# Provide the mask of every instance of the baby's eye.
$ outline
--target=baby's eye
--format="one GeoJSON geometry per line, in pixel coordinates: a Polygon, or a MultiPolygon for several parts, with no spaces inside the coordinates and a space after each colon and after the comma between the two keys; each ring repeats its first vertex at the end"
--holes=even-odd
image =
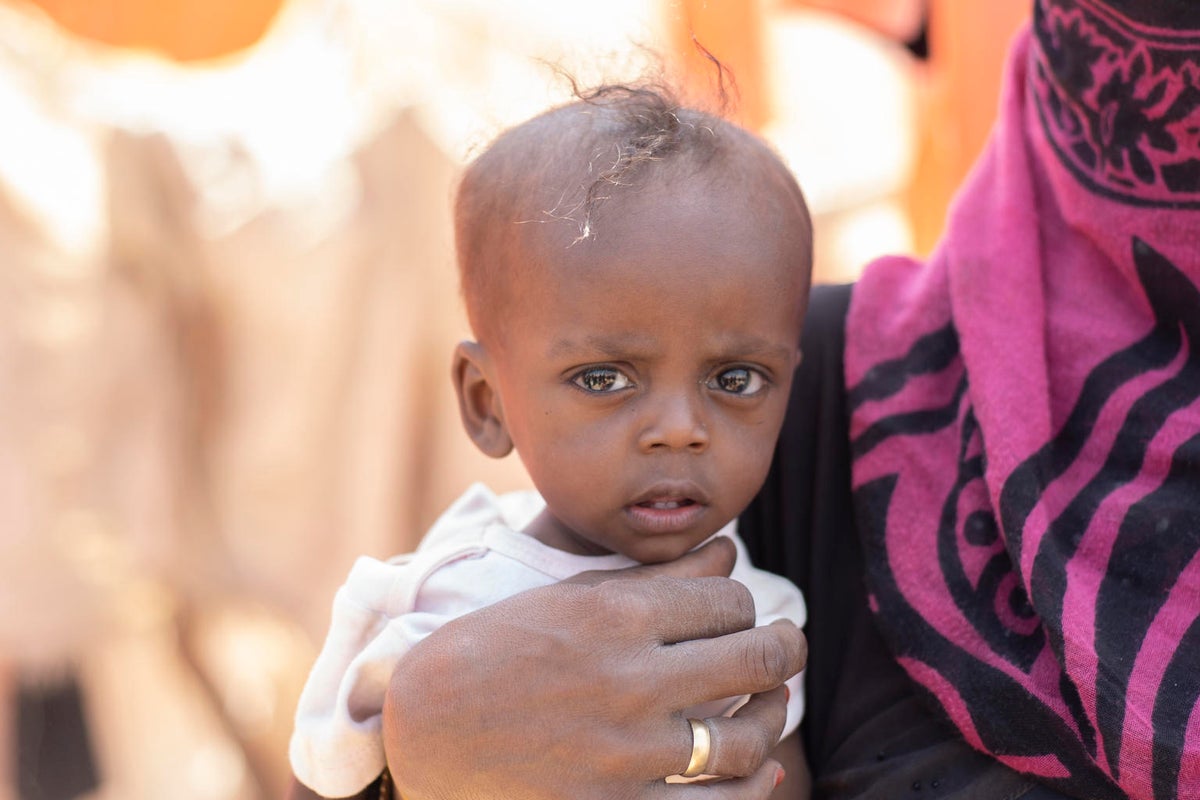
{"type": "Polygon", "coordinates": [[[765,380],[762,374],[756,370],[744,367],[737,367],[722,371],[709,381],[710,388],[736,395],[755,395],[765,387],[765,380]]]}
{"type": "Polygon", "coordinates": [[[587,369],[577,374],[572,380],[577,385],[588,392],[601,393],[613,392],[633,386],[631,380],[619,370],[607,367],[600,367],[587,369]]]}

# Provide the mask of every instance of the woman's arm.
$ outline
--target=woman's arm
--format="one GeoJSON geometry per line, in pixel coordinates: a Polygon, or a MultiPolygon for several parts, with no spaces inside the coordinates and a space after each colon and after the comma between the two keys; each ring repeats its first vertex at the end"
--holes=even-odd
{"type": "Polygon", "coordinates": [[[779,766],[767,757],[784,724],[785,706],[780,684],[803,667],[806,651],[803,634],[788,621],[754,629],[754,606],[746,587],[727,578],[735,553],[729,540],[718,540],[676,562],[617,573],[592,573],[577,580],[530,591],[449,623],[413,649],[396,668],[384,711],[385,748],[396,787],[405,800],[472,797],[573,798],[647,798],[651,797],[768,798],[779,766]],[[745,777],[711,786],[666,785],[661,778],[684,771],[691,753],[691,731],[680,710],[701,702],[741,694],[756,695],[732,718],[714,723],[709,773],[745,777]]]}

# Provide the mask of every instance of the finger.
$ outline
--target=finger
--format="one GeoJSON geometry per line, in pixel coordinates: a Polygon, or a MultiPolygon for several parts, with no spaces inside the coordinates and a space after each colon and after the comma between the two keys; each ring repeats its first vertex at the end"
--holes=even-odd
{"type": "Polygon", "coordinates": [[[673,561],[636,566],[620,570],[596,570],[579,573],[565,582],[595,585],[610,580],[624,578],[649,578],[662,575],[680,578],[709,577],[729,577],[737,556],[735,544],[728,537],[720,536],[673,561]]]}
{"type": "Polygon", "coordinates": [[[767,800],[774,789],[782,779],[782,769],[779,762],[769,759],[749,777],[709,782],[682,784],[655,783],[645,796],[657,800],[767,800]]]}
{"type": "Polygon", "coordinates": [[[779,742],[786,722],[787,710],[785,689],[781,686],[770,691],[754,695],[730,717],[707,718],[710,737],[710,751],[706,772],[713,775],[739,777],[752,775],[768,757],[779,742]]]}
{"type": "Polygon", "coordinates": [[[803,634],[796,625],[787,620],[778,620],[769,625],[740,631],[715,638],[684,641],[660,648],[655,654],[659,662],[656,668],[667,674],[676,675],[676,680],[667,688],[670,703],[680,709],[723,698],[754,694],[774,689],[804,667],[807,655],[807,645],[803,634]]]}
{"type": "Polygon", "coordinates": [[[653,648],[689,640],[708,640],[751,628],[755,625],[754,601],[748,589],[739,582],[720,577],[680,578],[659,575],[650,579],[614,580],[581,589],[591,595],[584,607],[588,614],[628,633],[637,631],[642,639],[638,645],[650,653],[657,653],[653,648]]]}
{"type": "MultiPolygon", "coordinates": [[[[771,754],[779,742],[786,722],[787,708],[785,687],[780,686],[767,692],[753,695],[730,717],[710,717],[703,720],[708,732],[708,757],[700,766],[704,774],[725,777],[745,777],[754,774],[771,754]]],[[[682,724],[672,721],[673,729],[678,732],[671,747],[675,755],[668,770],[675,774],[683,774],[690,765],[694,744],[694,732],[690,719],[683,719],[682,724]]]]}

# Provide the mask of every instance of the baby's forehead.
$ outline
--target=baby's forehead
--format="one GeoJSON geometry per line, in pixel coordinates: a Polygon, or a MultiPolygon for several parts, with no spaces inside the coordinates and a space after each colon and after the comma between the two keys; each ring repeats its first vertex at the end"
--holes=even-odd
{"type": "MultiPolygon", "coordinates": [[[[590,289],[603,291],[606,281],[618,281],[659,269],[659,265],[691,252],[698,262],[718,262],[724,274],[745,280],[790,282],[798,267],[807,267],[809,240],[801,208],[793,204],[791,212],[785,207],[789,198],[762,187],[751,189],[741,185],[732,190],[711,182],[709,176],[701,174],[649,179],[635,190],[615,195],[596,210],[588,237],[581,235],[575,220],[556,220],[513,226],[517,233],[506,255],[510,260],[507,273],[521,282],[544,280],[562,272],[591,274],[590,289]]],[[[706,287],[692,283],[685,291],[701,291],[706,287]]]]}

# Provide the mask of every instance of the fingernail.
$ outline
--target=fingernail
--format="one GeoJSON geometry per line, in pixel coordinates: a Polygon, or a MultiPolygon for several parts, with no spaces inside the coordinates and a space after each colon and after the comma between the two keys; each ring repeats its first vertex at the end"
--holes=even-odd
{"type": "Polygon", "coordinates": [[[777,788],[783,781],[785,777],[785,772],[783,768],[778,768],[775,776],[774,785],[777,788]]]}

